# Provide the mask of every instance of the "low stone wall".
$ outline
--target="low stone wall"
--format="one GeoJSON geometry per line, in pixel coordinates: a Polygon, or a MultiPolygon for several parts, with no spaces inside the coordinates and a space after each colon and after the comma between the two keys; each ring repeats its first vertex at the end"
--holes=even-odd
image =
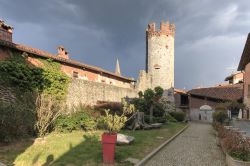
{"type": "Polygon", "coordinates": [[[226,162],[228,166],[250,166],[250,162],[246,162],[237,160],[234,160],[231,156],[226,153],[226,162]]]}
{"type": "Polygon", "coordinates": [[[67,105],[70,107],[74,105],[76,106],[80,104],[81,103],[85,105],[94,105],[99,101],[121,102],[121,98],[128,97],[132,98],[133,97],[137,97],[137,92],[135,89],[131,88],[123,88],[112,85],[111,85],[89,81],[76,79],[73,79],[71,84],[69,86],[67,98],[67,105]]]}

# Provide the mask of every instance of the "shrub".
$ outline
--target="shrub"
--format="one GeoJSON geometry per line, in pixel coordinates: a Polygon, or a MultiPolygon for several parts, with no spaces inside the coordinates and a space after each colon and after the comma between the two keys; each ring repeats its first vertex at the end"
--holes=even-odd
{"type": "Polygon", "coordinates": [[[154,122],[153,121],[153,116],[157,117],[161,117],[164,115],[165,111],[163,106],[159,101],[163,95],[164,91],[160,86],[159,86],[152,89],[147,89],[143,92],[140,91],[138,94],[139,96],[139,98],[137,98],[133,99],[132,104],[134,104],[136,109],[140,111],[145,113],[146,115],[150,115],[150,123],[154,122]]]}
{"type": "Polygon", "coordinates": [[[135,105],[135,107],[138,111],[147,113],[148,107],[146,104],[146,101],[142,98],[135,98],[133,99],[132,99],[131,103],[135,105]]]}
{"type": "Polygon", "coordinates": [[[226,121],[227,115],[225,112],[226,111],[215,111],[213,114],[213,120],[214,122],[218,122],[222,124],[223,122],[224,124],[225,119],[226,121]]]}
{"type": "Polygon", "coordinates": [[[168,113],[175,119],[179,122],[180,122],[184,121],[185,117],[185,113],[183,112],[178,112],[175,111],[168,113]]]}
{"type": "Polygon", "coordinates": [[[77,119],[72,118],[71,115],[62,115],[58,117],[55,123],[55,126],[54,127],[56,131],[63,132],[70,132],[74,130],[75,130],[79,129],[76,127],[79,127],[75,124],[78,122],[74,121],[77,119]]]}
{"type": "Polygon", "coordinates": [[[95,121],[93,117],[87,116],[83,117],[82,117],[81,121],[80,119],[81,128],[85,130],[86,131],[88,131],[95,130],[97,126],[97,122],[95,121]]]}
{"type": "MultiPolygon", "coordinates": [[[[165,117],[164,116],[162,117],[153,117],[152,119],[152,123],[166,123],[167,121],[165,117]]],[[[148,115],[144,115],[144,119],[146,123],[150,123],[150,116],[148,115]]]]}
{"type": "Polygon", "coordinates": [[[49,132],[49,128],[50,128],[57,118],[64,110],[64,104],[61,102],[50,96],[40,95],[39,95],[36,102],[36,109],[37,121],[35,126],[39,136],[43,136],[49,132]]]}
{"type": "Polygon", "coordinates": [[[34,125],[36,120],[35,116],[34,105],[35,105],[32,100],[29,99],[33,97],[32,96],[31,94],[24,94],[23,96],[22,94],[22,99],[18,99],[15,103],[9,103],[3,102],[5,103],[0,103],[0,142],[10,142],[13,140],[24,137],[28,136],[32,136],[35,134],[34,129],[34,125]]]}
{"type": "MultiPolygon", "coordinates": [[[[153,123],[160,123],[173,122],[177,122],[177,120],[172,116],[168,113],[167,113],[161,117],[153,117],[153,123]]],[[[147,115],[145,115],[144,118],[146,123],[149,123],[150,121],[150,117],[147,115]]]]}
{"type": "Polygon", "coordinates": [[[166,118],[162,117],[153,117],[153,122],[156,123],[166,123],[166,118]]]}
{"type": "Polygon", "coordinates": [[[57,118],[55,125],[55,130],[61,132],[70,132],[74,130],[83,130],[88,131],[96,129],[97,125],[97,123],[94,118],[85,112],[76,112],[68,115],[62,115],[57,118]]]}
{"type": "Polygon", "coordinates": [[[164,96],[162,96],[162,97],[159,101],[159,102],[162,106],[163,110],[167,112],[172,112],[176,110],[175,105],[172,101],[170,101],[168,97],[164,96]]]}
{"type": "Polygon", "coordinates": [[[234,158],[238,160],[246,161],[250,161],[250,140],[248,137],[244,137],[239,133],[238,132],[226,129],[224,127],[220,127],[219,131],[219,136],[221,139],[223,148],[234,158]]]}
{"type": "Polygon", "coordinates": [[[177,120],[172,116],[168,113],[166,113],[165,118],[167,122],[177,122],[177,120]]]}
{"type": "Polygon", "coordinates": [[[161,117],[159,118],[164,117],[165,111],[163,107],[160,103],[159,103],[155,104],[155,105],[153,109],[153,116],[156,117],[161,117]]]}
{"type": "Polygon", "coordinates": [[[129,103],[124,99],[122,101],[122,110],[121,114],[118,115],[116,112],[110,112],[110,110],[105,110],[105,116],[103,118],[103,123],[105,128],[108,132],[109,133],[116,133],[120,131],[125,125],[125,124],[127,121],[127,116],[130,115],[136,111],[135,107],[134,105],[129,103]]]}

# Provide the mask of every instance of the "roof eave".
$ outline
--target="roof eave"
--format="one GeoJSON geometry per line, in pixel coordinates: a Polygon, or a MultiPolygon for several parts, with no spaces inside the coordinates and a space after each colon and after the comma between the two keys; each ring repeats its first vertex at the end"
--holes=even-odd
{"type": "Polygon", "coordinates": [[[246,65],[250,62],[250,54],[249,56],[250,50],[250,33],[249,33],[246,41],[245,46],[243,50],[242,54],[237,70],[240,71],[244,70],[246,65]]]}
{"type": "MultiPolygon", "coordinates": [[[[56,55],[49,53],[45,51],[39,50],[43,52],[43,54],[34,52],[36,51],[29,50],[26,48],[24,48],[28,46],[25,46],[6,41],[0,40],[0,45],[21,51],[27,52],[31,54],[45,58],[50,58],[56,61],[64,63],[70,65],[74,65],[74,66],[87,68],[87,69],[95,71],[95,72],[104,73],[111,76],[124,80],[128,81],[129,82],[137,82],[133,79],[121,76],[115,74],[98,67],[85,64],[81,63],[77,61],[71,60],[67,60],[63,58],[57,57],[56,55]]],[[[29,48],[37,50],[39,49],[37,49],[31,47],[29,48]]]]}

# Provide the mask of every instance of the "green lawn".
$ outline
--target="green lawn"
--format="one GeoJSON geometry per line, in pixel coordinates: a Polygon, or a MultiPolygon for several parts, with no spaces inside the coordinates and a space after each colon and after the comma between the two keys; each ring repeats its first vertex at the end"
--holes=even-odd
{"type": "MultiPolygon", "coordinates": [[[[100,140],[100,137],[103,131],[87,132],[80,131],[76,131],[71,133],[52,133],[47,136],[44,140],[27,140],[4,147],[0,147],[0,161],[10,165],[14,164],[18,166],[41,165],[50,165],[61,166],[66,165],[70,166],[87,165],[97,165],[101,164],[102,160],[102,152],[100,140]]],[[[140,159],[142,158],[163,142],[168,139],[183,128],[186,125],[182,123],[172,123],[165,125],[160,129],[149,130],[127,131],[127,130],[121,132],[135,137],[135,141],[130,145],[116,146],[116,161],[118,165],[129,165],[123,162],[126,158],[130,157],[140,159]]]]}

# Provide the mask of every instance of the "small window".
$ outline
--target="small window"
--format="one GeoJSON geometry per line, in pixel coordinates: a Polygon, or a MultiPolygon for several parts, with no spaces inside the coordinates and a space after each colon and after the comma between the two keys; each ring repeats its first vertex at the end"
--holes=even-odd
{"type": "Polygon", "coordinates": [[[78,78],[78,72],[74,71],[73,72],[73,78],[78,78]]]}
{"type": "Polygon", "coordinates": [[[105,80],[101,80],[102,83],[105,83],[105,80]]]}
{"type": "Polygon", "coordinates": [[[112,85],[113,84],[110,80],[110,84],[112,85]]]}
{"type": "Polygon", "coordinates": [[[160,65],[156,64],[154,66],[155,69],[160,69],[162,67],[160,65]]]}

